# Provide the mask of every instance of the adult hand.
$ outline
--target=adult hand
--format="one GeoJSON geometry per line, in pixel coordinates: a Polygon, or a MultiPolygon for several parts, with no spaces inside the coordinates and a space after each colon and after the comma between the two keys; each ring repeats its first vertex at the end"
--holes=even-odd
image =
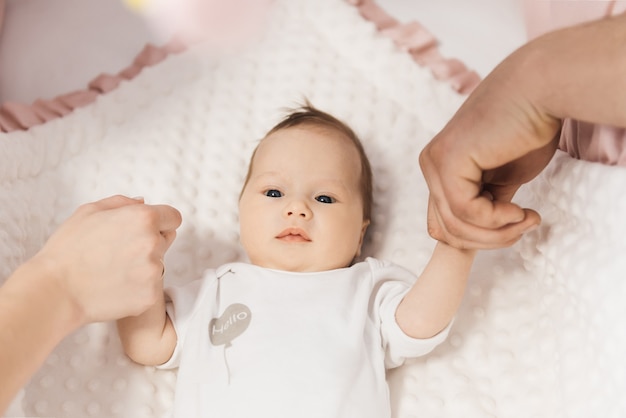
{"type": "Polygon", "coordinates": [[[24,385],[58,343],[67,335],[88,322],[101,321],[139,314],[162,297],[162,257],[175,238],[175,231],[181,222],[181,214],[170,206],[151,206],[143,204],[143,200],[115,196],[81,206],[50,238],[39,253],[19,267],[0,288],[0,403],[0,415],[20,388],[24,385]]]}
{"type": "Polygon", "coordinates": [[[444,128],[424,149],[420,155],[420,165],[430,190],[428,217],[428,230],[432,237],[456,247],[482,249],[513,245],[526,230],[540,223],[540,217],[535,211],[522,208],[510,201],[521,185],[535,177],[550,160],[556,150],[560,121],[536,107],[524,86],[535,82],[532,78],[541,75],[520,71],[525,59],[523,52],[514,54],[502,63],[479,85],[444,128]]]}
{"type": "Polygon", "coordinates": [[[176,230],[181,223],[181,215],[175,208],[163,205],[145,205],[142,200],[118,196],[114,196],[79,207],[72,216],[59,227],[32,261],[45,268],[49,277],[56,278],[66,293],[82,323],[110,320],[141,313],[162,296],[163,256],[175,238],[176,230]]]}
{"type": "Polygon", "coordinates": [[[541,217],[534,211],[511,203],[511,199],[520,186],[532,179],[548,164],[556,149],[562,118],[571,118],[626,127],[626,80],[623,75],[626,70],[626,55],[622,53],[626,40],[626,13],[612,18],[571,27],[547,34],[527,44],[509,56],[479,85],[440,133],[425,147],[420,156],[420,164],[430,190],[428,228],[432,237],[460,248],[486,249],[512,245],[528,230],[539,224],[541,217]]]}

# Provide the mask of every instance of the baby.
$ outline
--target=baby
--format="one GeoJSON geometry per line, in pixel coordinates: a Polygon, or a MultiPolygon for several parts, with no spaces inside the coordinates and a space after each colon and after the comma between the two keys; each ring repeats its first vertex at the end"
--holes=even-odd
{"type": "Polygon", "coordinates": [[[391,416],[386,369],[399,366],[408,358],[424,355],[445,339],[462,298],[474,254],[438,243],[430,261],[419,278],[398,265],[372,258],[356,263],[371,216],[372,198],[372,173],[363,147],[351,129],[335,118],[308,105],[291,113],[262,139],[252,157],[239,201],[240,239],[251,263],[231,263],[206,272],[203,277],[184,286],[167,289],[165,298],[142,315],[119,320],[118,329],[127,356],[140,364],[179,369],[174,410],[175,417],[305,417],[326,418],[335,417],[382,418],[391,416]]]}

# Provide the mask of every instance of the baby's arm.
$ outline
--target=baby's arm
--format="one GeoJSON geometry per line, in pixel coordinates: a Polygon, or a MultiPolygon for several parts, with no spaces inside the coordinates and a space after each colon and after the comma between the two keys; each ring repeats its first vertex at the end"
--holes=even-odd
{"type": "Polygon", "coordinates": [[[396,311],[396,320],[403,332],[412,337],[424,339],[432,337],[440,332],[450,323],[457,311],[464,295],[467,281],[476,250],[462,250],[451,247],[444,243],[438,242],[431,258],[421,275],[399,305],[396,311]]]}
{"type": "Polygon", "coordinates": [[[137,316],[126,317],[117,321],[118,330],[122,344],[127,355],[134,361],[140,364],[147,365],[159,365],[168,361],[173,354],[177,341],[177,336],[175,330],[171,321],[165,310],[165,300],[163,296],[159,301],[145,312],[137,316]]]}

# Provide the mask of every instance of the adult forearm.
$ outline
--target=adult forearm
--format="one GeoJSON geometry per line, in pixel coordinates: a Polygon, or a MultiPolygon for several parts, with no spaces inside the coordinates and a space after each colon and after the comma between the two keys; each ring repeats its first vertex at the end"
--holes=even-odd
{"type": "MultiPolygon", "coordinates": [[[[561,119],[570,118],[591,122],[626,127],[626,13],[611,18],[585,23],[549,33],[531,42],[517,52],[525,67],[525,71],[518,71],[521,86],[532,95],[531,100],[540,111],[561,119]]],[[[517,65],[516,61],[505,63],[509,65],[517,65]]]]}
{"type": "Polygon", "coordinates": [[[64,337],[82,325],[81,313],[67,296],[53,276],[47,274],[45,266],[35,260],[20,266],[0,289],[0,415],[7,407],[9,403],[19,390],[42,364],[53,349],[64,337]]]}

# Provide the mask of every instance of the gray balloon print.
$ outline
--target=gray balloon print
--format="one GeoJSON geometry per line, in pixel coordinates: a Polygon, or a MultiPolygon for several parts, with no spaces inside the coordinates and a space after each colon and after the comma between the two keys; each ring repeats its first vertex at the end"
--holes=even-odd
{"type": "Polygon", "coordinates": [[[210,340],[213,345],[229,345],[233,340],[244,332],[250,324],[251,316],[251,311],[245,304],[236,303],[228,306],[219,318],[213,318],[209,324],[209,334],[210,340]]]}

